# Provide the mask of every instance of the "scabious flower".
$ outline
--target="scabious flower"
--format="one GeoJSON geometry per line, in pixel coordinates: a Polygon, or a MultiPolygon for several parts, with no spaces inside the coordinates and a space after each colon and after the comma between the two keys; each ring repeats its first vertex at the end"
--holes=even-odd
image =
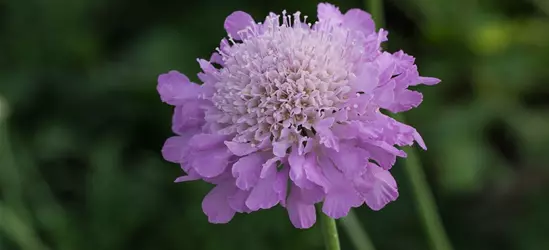
{"type": "Polygon", "coordinates": [[[418,106],[422,100],[422,94],[407,88],[421,83],[429,85],[439,83],[438,79],[419,76],[414,58],[401,51],[394,53],[383,52],[379,44],[387,40],[387,32],[382,29],[376,31],[370,14],[358,9],[352,9],[343,14],[333,5],[323,3],[318,5],[318,21],[312,24],[298,12],[292,15],[271,13],[263,22],[255,22],[249,14],[237,10],[226,18],[224,26],[229,35],[229,39],[224,39],[209,60],[198,59],[202,72],[197,75],[203,84],[194,84],[183,74],[173,70],[159,76],[157,89],[163,101],[175,107],[172,130],[177,135],[168,139],[162,150],[165,160],[180,164],[186,175],[177,178],[176,182],[203,180],[215,185],[202,202],[203,210],[211,223],[227,223],[238,213],[248,213],[280,204],[287,209],[292,224],[298,228],[310,228],[316,221],[315,204],[323,201],[322,212],[333,218],[343,218],[351,208],[365,204],[377,211],[398,197],[397,185],[389,171],[398,157],[407,157],[398,147],[417,143],[425,149],[422,139],[413,127],[399,122],[382,113],[382,109],[395,113],[405,111],[418,106]]]}

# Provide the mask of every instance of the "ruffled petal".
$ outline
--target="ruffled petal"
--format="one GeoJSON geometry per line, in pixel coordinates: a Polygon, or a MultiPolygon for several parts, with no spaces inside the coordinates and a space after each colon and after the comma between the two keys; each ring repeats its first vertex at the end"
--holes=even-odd
{"type": "Polygon", "coordinates": [[[314,205],[302,202],[301,195],[299,187],[293,185],[291,188],[290,194],[288,198],[288,202],[287,209],[290,220],[294,226],[294,227],[302,229],[310,228],[315,224],[316,220],[316,213],[314,205]]]}
{"type": "Polygon", "coordinates": [[[227,167],[229,163],[229,159],[232,154],[224,147],[220,147],[212,149],[201,151],[193,153],[193,159],[192,166],[197,173],[203,177],[208,178],[212,178],[220,175],[224,172],[227,167]]]}
{"type": "Polygon", "coordinates": [[[280,202],[280,203],[284,208],[286,205],[286,200],[288,184],[288,176],[289,168],[287,167],[283,167],[276,175],[276,179],[273,187],[275,191],[278,195],[278,198],[280,202]]]}
{"type": "Polygon", "coordinates": [[[248,190],[255,186],[259,179],[262,164],[265,162],[265,158],[262,154],[258,153],[254,153],[244,157],[240,158],[237,162],[233,164],[232,171],[233,176],[236,178],[236,186],[242,190],[248,190]]]}
{"type": "Polygon", "coordinates": [[[304,169],[304,165],[306,161],[306,157],[303,155],[299,155],[297,151],[298,150],[293,150],[290,154],[288,158],[288,161],[290,168],[289,176],[292,181],[298,186],[302,188],[311,188],[313,184],[313,183],[306,178],[304,169]]]}
{"type": "Polygon", "coordinates": [[[322,211],[327,215],[335,219],[341,218],[346,216],[352,207],[359,207],[363,202],[358,192],[347,182],[345,183],[338,183],[336,187],[334,187],[327,193],[323,204],[322,211]]]}
{"type": "Polygon", "coordinates": [[[370,191],[364,195],[364,199],[366,203],[371,209],[376,211],[381,209],[387,204],[392,201],[396,200],[398,196],[398,192],[397,185],[395,180],[392,176],[389,171],[383,169],[372,164],[370,169],[371,169],[370,175],[371,175],[372,186],[370,191]]]}
{"type": "Polygon", "coordinates": [[[232,219],[235,214],[235,210],[231,208],[228,201],[228,197],[232,195],[236,191],[235,187],[228,183],[219,185],[218,185],[211,190],[205,197],[202,203],[202,208],[204,212],[208,217],[208,221],[211,223],[227,223],[232,219]]]}
{"type": "Polygon", "coordinates": [[[232,195],[228,197],[228,203],[231,208],[237,212],[241,213],[245,212],[248,213],[252,211],[245,205],[245,202],[248,197],[250,192],[248,191],[238,190],[232,195]]]}
{"type": "Polygon", "coordinates": [[[366,167],[365,167],[368,162],[369,153],[363,149],[346,144],[342,143],[340,153],[330,149],[324,150],[330,159],[335,165],[338,169],[342,171],[346,178],[350,179],[358,175],[360,175],[366,171],[366,167]]]}
{"type": "Polygon", "coordinates": [[[201,102],[197,100],[198,101],[189,101],[184,104],[186,105],[180,105],[175,107],[173,116],[172,121],[172,131],[177,134],[184,134],[189,132],[187,131],[199,132],[199,127],[205,124],[204,111],[201,107],[201,102]]]}
{"type": "Polygon", "coordinates": [[[189,139],[188,137],[180,136],[175,136],[167,139],[162,149],[162,155],[165,160],[175,163],[181,163],[183,160],[189,139]]]}
{"type": "Polygon", "coordinates": [[[223,143],[226,138],[226,136],[216,134],[212,134],[202,133],[201,134],[197,134],[192,137],[188,142],[190,147],[194,150],[206,150],[215,147],[225,146],[223,143]]]}
{"type": "Polygon", "coordinates": [[[256,211],[260,209],[267,209],[272,207],[276,205],[280,201],[279,196],[275,189],[275,183],[277,179],[275,172],[265,178],[259,180],[252,190],[246,202],[246,206],[252,210],[252,211],[256,211]]]}
{"type": "Polygon", "coordinates": [[[330,183],[329,181],[324,174],[317,161],[316,155],[313,151],[312,153],[307,154],[303,167],[307,179],[314,183],[323,188],[324,192],[328,192],[327,191],[330,187],[330,183]]]}
{"type": "Polygon", "coordinates": [[[190,81],[186,76],[182,74],[177,71],[171,71],[167,73],[159,75],[158,80],[157,90],[160,95],[162,101],[174,106],[183,104],[185,101],[198,98],[200,91],[200,86],[190,82],[190,81]]]}

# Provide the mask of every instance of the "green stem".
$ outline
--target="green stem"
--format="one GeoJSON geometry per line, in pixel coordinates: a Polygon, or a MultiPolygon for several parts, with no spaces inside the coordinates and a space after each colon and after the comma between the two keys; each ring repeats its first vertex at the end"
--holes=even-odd
{"type": "Polygon", "coordinates": [[[324,214],[321,210],[321,205],[320,202],[317,206],[318,213],[320,217],[320,224],[325,244],[326,248],[326,250],[340,250],[340,246],[338,234],[337,227],[336,223],[334,219],[324,214]]]}
{"type": "MultiPolygon", "coordinates": [[[[408,156],[406,161],[404,161],[404,167],[410,181],[415,197],[415,201],[417,205],[419,214],[421,218],[426,232],[430,240],[431,248],[435,250],[453,250],[444,229],[441,219],[438,213],[434,198],[427,182],[418,156],[415,148],[407,148],[406,152],[408,156]]],[[[383,6],[382,0],[366,0],[366,6],[370,12],[378,27],[383,27],[384,23],[383,14],[383,6]]],[[[405,117],[396,113],[393,117],[401,122],[405,123],[405,117]]]]}
{"type": "MultiPolygon", "coordinates": [[[[408,156],[405,162],[405,170],[410,180],[414,195],[416,199],[415,201],[426,232],[430,239],[431,248],[435,250],[451,250],[452,248],[447,236],[440,217],[431,191],[428,184],[418,156],[417,156],[415,148],[409,148],[405,150],[408,156]]],[[[403,122],[402,115],[399,120],[403,122]]]]}
{"type": "Polygon", "coordinates": [[[384,27],[384,23],[383,6],[382,0],[364,0],[366,9],[369,11],[378,29],[382,27],[384,27]]]}
{"type": "Polygon", "coordinates": [[[345,229],[351,240],[357,250],[376,250],[368,235],[365,230],[361,227],[360,223],[352,208],[348,215],[340,220],[341,224],[345,229]]]}

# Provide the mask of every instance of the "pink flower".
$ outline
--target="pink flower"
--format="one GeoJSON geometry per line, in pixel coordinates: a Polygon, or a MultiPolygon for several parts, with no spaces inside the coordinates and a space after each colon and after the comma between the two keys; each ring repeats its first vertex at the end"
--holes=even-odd
{"type": "Polygon", "coordinates": [[[387,40],[387,32],[381,29],[377,33],[370,14],[355,8],[343,14],[332,4],[318,4],[318,22],[311,24],[297,12],[292,15],[269,15],[263,23],[254,21],[249,14],[238,11],[227,17],[224,25],[230,39],[223,39],[210,60],[198,60],[203,72],[198,74],[203,85],[194,84],[185,76],[174,70],[160,76],[158,80],[158,91],[163,101],[175,107],[172,130],[177,135],[167,140],[162,151],[165,160],[180,164],[186,175],[178,178],[176,182],[202,179],[216,185],[201,204],[211,223],[228,223],[236,213],[248,213],[262,209],[268,209],[279,204],[287,209],[291,221],[296,228],[310,228],[316,221],[315,203],[323,202],[322,211],[332,218],[343,218],[352,207],[358,207],[365,203],[373,210],[378,210],[398,197],[396,182],[389,171],[398,157],[407,157],[397,146],[411,145],[416,141],[425,150],[425,145],[416,130],[381,113],[380,108],[399,113],[417,107],[422,101],[421,93],[409,90],[408,86],[439,83],[438,79],[419,76],[414,58],[401,51],[392,54],[381,50],[380,43],[387,40]]]}

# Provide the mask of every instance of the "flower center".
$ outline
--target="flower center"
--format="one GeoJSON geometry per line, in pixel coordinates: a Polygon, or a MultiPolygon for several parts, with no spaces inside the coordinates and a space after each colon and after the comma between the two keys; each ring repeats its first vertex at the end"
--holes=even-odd
{"type": "Polygon", "coordinates": [[[271,16],[262,26],[262,32],[244,37],[242,43],[235,43],[221,52],[225,66],[219,71],[219,80],[215,85],[216,91],[212,99],[215,105],[223,115],[217,122],[223,126],[222,133],[229,134],[236,134],[234,141],[258,143],[269,137],[273,141],[283,140],[298,141],[300,137],[310,135],[314,130],[313,125],[320,119],[331,116],[340,109],[342,103],[352,95],[349,81],[354,78],[353,67],[362,53],[361,48],[351,41],[349,31],[336,26],[320,28],[313,28],[299,21],[299,13],[295,13],[293,25],[289,25],[291,18],[287,16],[283,18],[283,24],[279,25],[279,16],[271,16]]]}

